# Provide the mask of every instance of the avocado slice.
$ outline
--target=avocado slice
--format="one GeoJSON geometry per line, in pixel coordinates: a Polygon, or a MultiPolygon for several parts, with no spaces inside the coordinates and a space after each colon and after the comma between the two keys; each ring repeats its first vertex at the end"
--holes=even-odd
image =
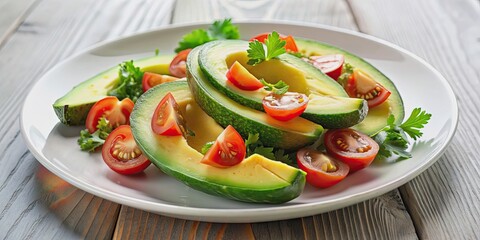
{"type": "MultiPolygon", "coordinates": [[[[97,101],[107,96],[107,92],[115,87],[118,81],[119,66],[115,66],[83,82],[76,86],[63,96],[55,101],[53,105],[54,110],[61,123],[68,125],[83,125],[90,109],[97,101]]],[[[134,61],[135,66],[140,67],[142,71],[148,71],[163,74],[168,74],[168,68],[173,56],[167,55],[162,55],[138,60],[134,61]]]]}
{"type": "Polygon", "coordinates": [[[392,81],[380,71],[372,65],[360,57],[343,49],[322,42],[300,38],[295,38],[296,43],[301,53],[307,56],[320,55],[341,54],[344,56],[345,62],[351,64],[354,68],[358,68],[369,75],[379,83],[389,90],[391,94],[387,100],[382,104],[376,107],[369,109],[368,114],[362,122],[353,127],[357,130],[369,135],[374,135],[384,127],[390,114],[394,114],[396,123],[399,124],[403,121],[404,115],[404,108],[402,99],[396,87],[392,81]]]}
{"type": "Polygon", "coordinates": [[[164,172],[191,187],[209,194],[216,195],[240,201],[259,203],[281,203],[289,201],[300,195],[305,185],[305,172],[286,164],[268,159],[260,155],[253,155],[245,159],[237,165],[223,169],[200,163],[203,156],[198,150],[202,141],[213,141],[223,129],[198,106],[189,89],[186,81],[177,81],[156,86],[141,96],[137,101],[131,116],[131,124],[133,136],[142,152],[159,168],[164,172]],[[170,91],[179,104],[179,108],[185,119],[188,128],[195,132],[195,136],[190,136],[187,140],[181,136],[164,136],[153,133],[150,123],[154,111],[158,103],[170,91]],[[195,146],[191,146],[191,142],[196,142],[195,146]],[[197,142],[196,138],[202,139],[197,142]]]}
{"type": "Polygon", "coordinates": [[[231,65],[236,61],[243,65],[251,73],[258,78],[263,78],[266,82],[275,83],[281,80],[289,85],[289,91],[304,93],[313,101],[309,102],[305,111],[301,116],[319,124],[326,128],[344,128],[352,126],[362,121],[367,114],[368,108],[366,101],[362,99],[354,98],[349,98],[346,92],[340,85],[317,69],[304,61],[290,54],[282,54],[278,58],[263,62],[255,66],[247,65],[248,58],[246,50],[248,49],[248,42],[239,40],[219,40],[203,45],[199,54],[199,64],[206,77],[211,83],[215,87],[229,97],[244,105],[258,110],[263,111],[262,99],[271,92],[262,89],[251,91],[242,90],[229,83],[226,76],[226,73],[231,65]]]}
{"type": "Polygon", "coordinates": [[[246,139],[249,133],[259,133],[260,139],[264,145],[286,149],[297,149],[301,147],[312,143],[319,138],[323,131],[322,126],[302,118],[296,118],[286,122],[279,121],[269,116],[263,112],[255,110],[240,104],[224,95],[210,84],[206,79],[198,64],[199,51],[202,47],[197,47],[190,52],[187,61],[187,79],[191,90],[197,102],[208,115],[215,119],[218,123],[224,127],[231,125],[246,139]]]}

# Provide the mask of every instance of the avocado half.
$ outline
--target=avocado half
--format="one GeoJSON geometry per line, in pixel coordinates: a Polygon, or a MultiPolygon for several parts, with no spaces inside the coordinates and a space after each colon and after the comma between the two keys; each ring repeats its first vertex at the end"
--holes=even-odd
{"type": "Polygon", "coordinates": [[[376,81],[389,90],[391,94],[387,100],[382,104],[373,108],[370,108],[367,116],[362,122],[352,127],[355,129],[369,135],[374,135],[386,125],[388,117],[392,114],[395,116],[395,120],[397,124],[402,123],[404,118],[404,107],[402,99],[395,85],[386,75],[362,58],[341,48],[325,43],[313,40],[300,38],[295,38],[296,43],[300,53],[306,56],[312,56],[338,54],[342,54],[344,56],[345,62],[351,64],[354,68],[358,68],[372,77],[376,81]]]}
{"type": "Polygon", "coordinates": [[[223,129],[197,105],[189,89],[186,81],[177,81],[156,86],[141,96],[136,103],[130,119],[133,136],[142,152],[159,168],[164,172],[191,187],[209,194],[216,195],[244,202],[263,203],[281,203],[289,201],[299,196],[304,189],[306,173],[301,170],[280,162],[270,160],[260,155],[253,155],[245,159],[237,165],[227,168],[217,168],[199,162],[204,156],[197,150],[208,141],[213,141],[223,129]],[[160,101],[169,91],[173,94],[186,121],[187,127],[196,134],[186,139],[182,136],[164,136],[155,134],[151,129],[151,120],[156,107],[160,101]]]}
{"type": "MultiPolygon", "coordinates": [[[[115,88],[118,82],[119,66],[115,66],[83,82],[76,86],[63,96],[55,101],[53,105],[53,108],[60,121],[66,125],[83,125],[90,109],[96,102],[107,96],[108,91],[115,88]]],[[[138,60],[134,61],[135,66],[139,67],[143,71],[148,71],[163,74],[169,74],[168,68],[173,56],[167,55],[162,55],[138,60]]]]}
{"type": "Polygon", "coordinates": [[[271,92],[261,89],[250,91],[242,90],[229,83],[226,74],[231,65],[236,61],[243,65],[247,70],[259,79],[263,78],[266,82],[275,83],[281,80],[289,85],[289,91],[304,93],[310,98],[305,112],[300,116],[319,124],[328,129],[333,128],[345,128],[350,127],[362,121],[368,113],[368,107],[366,101],[358,98],[350,98],[342,87],[335,81],[308,63],[299,58],[289,54],[283,54],[274,59],[252,66],[247,64],[248,59],[246,51],[249,47],[248,42],[239,40],[219,40],[202,45],[199,54],[199,65],[207,80],[222,93],[234,100],[244,105],[263,112],[262,99],[271,92]]]}
{"type": "Polygon", "coordinates": [[[255,110],[241,104],[224,95],[209,82],[205,77],[199,66],[198,59],[201,47],[197,47],[190,52],[187,61],[187,79],[191,90],[197,103],[201,106],[204,111],[224,127],[231,125],[246,139],[250,133],[253,134],[258,133],[260,140],[264,145],[281,148],[289,150],[294,150],[313,143],[320,137],[324,130],[322,126],[311,121],[301,118],[296,118],[286,122],[277,120],[269,116],[264,112],[255,110]]]}

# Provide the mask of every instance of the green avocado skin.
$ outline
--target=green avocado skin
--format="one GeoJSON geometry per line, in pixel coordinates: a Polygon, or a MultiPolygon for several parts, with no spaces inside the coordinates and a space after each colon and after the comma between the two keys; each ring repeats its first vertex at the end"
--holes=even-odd
{"type": "MultiPolygon", "coordinates": [[[[145,137],[144,130],[146,126],[150,126],[150,122],[145,113],[152,110],[144,106],[150,106],[152,101],[158,102],[161,99],[169,92],[173,92],[188,89],[187,81],[177,81],[160,85],[153,88],[139,98],[135,106],[131,116],[131,125],[134,138],[138,146],[154,165],[168,175],[173,177],[187,185],[195,189],[209,194],[244,202],[278,204],[287,202],[297,197],[302,193],[306,181],[305,176],[305,172],[299,170],[297,174],[286,184],[277,187],[253,189],[231,185],[222,184],[222,179],[211,180],[206,176],[195,176],[188,170],[184,169],[179,165],[174,163],[183,159],[172,159],[169,155],[170,149],[161,149],[154,143],[154,139],[145,137]]],[[[182,151],[182,149],[176,149],[176,151],[182,151]]]]}
{"type": "MultiPolygon", "coordinates": [[[[264,145],[281,148],[288,150],[298,149],[314,142],[323,133],[323,129],[319,124],[316,131],[310,134],[304,134],[296,132],[279,129],[272,126],[267,123],[255,121],[247,116],[243,116],[223,104],[222,102],[215,99],[209,93],[203,86],[210,83],[205,78],[201,70],[198,65],[198,60],[199,47],[191,51],[187,60],[187,78],[190,89],[194,96],[196,101],[207,114],[214,118],[217,123],[224,127],[231,125],[246,139],[249,133],[259,133],[260,140],[264,145]]],[[[210,90],[216,91],[213,87],[210,90]]]]}
{"type": "Polygon", "coordinates": [[[85,103],[81,105],[76,106],[66,105],[58,106],[54,106],[54,110],[56,114],[60,121],[61,122],[66,125],[71,126],[84,125],[87,116],[89,111],[91,108],[95,103],[96,102],[91,102],[89,103],[85,103]]]}

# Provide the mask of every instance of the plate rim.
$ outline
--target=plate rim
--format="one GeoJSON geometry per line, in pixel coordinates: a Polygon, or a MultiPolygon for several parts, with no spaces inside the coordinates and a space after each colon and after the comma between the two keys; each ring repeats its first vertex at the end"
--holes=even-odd
{"type": "Polygon", "coordinates": [[[143,200],[109,191],[99,187],[83,182],[58,168],[42,154],[37,151],[30,138],[25,125],[24,118],[27,101],[32,92],[42,81],[45,76],[59,68],[64,64],[79,56],[87,53],[97,48],[111,44],[118,41],[155,32],[184,27],[193,27],[198,28],[211,23],[211,21],[175,24],[157,27],[145,31],[141,31],[94,44],[59,62],[41,76],[29,90],[23,102],[19,118],[22,135],[29,150],[41,164],[54,174],[76,187],[101,198],[124,205],[163,215],[191,220],[232,223],[261,222],[290,219],[300,217],[309,216],[341,208],[376,197],[399,187],[417,176],[437,161],[446,150],[452,140],[457,128],[459,115],[458,101],[451,85],[445,77],[436,69],[422,58],[395,44],[377,37],[352,30],[333,26],[296,21],[276,20],[232,20],[236,24],[254,25],[259,24],[279,24],[289,26],[315,28],[352,35],[382,44],[401,52],[418,61],[431,72],[436,75],[447,91],[452,102],[453,110],[451,129],[445,137],[446,141],[441,144],[438,151],[427,161],[413,169],[409,174],[378,186],[369,190],[339,198],[322,201],[321,210],[315,208],[318,204],[314,202],[297,205],[274,205],[263,208],[231,209],[200,208],[196,207],[182,206],[143,200]],[[260,218],[256,215],[271,211],[279,213],[272,215],[265,215],[260,218]],[[256,217],[252,218],[252,212],[256,217]]]}

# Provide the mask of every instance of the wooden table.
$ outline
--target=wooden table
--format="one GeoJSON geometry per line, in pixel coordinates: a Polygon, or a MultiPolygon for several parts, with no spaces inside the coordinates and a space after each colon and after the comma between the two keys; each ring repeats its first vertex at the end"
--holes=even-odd
{"type": "Polygon", "coordinates": [[[0,99],[2,114],[0,121],[0,208],[0,237],[6,239],[65,239],[76,238],[103,239],[107,238],[156,239],[178,238],[189,239],[219,238],[224,239],[316,239],[416,239],[480,239],[480,164],[476,152],[480,147],[480,93],[480,5],[478,0],[406,0],[402,1],[386,0],[322,0],[261,0],[255,1],[241,0],[164,0],[160,1],[94,0],[73,1],[53,0],[2,0],[0,4],[0,99]],[[203,22],[226,17],[237,19],[276,19],[302,21],[340,27],[362,32],[390,41],[415,53],[436,67],[450,82],[459,100],[460,120],[456,134],[443,156],[429,169],[405,185],[379,197],[348,207],[319,215],[283,221],[247,224],[222,224],[190,221],[162,216],[135,209],[105,200],[75,188],[49,172],[39,164],[29,151],[20,133],[18,117],[23,100],[32,85],[49,69],[64,59],[95,43],[153,28],[176,23],[203,22]]]}

